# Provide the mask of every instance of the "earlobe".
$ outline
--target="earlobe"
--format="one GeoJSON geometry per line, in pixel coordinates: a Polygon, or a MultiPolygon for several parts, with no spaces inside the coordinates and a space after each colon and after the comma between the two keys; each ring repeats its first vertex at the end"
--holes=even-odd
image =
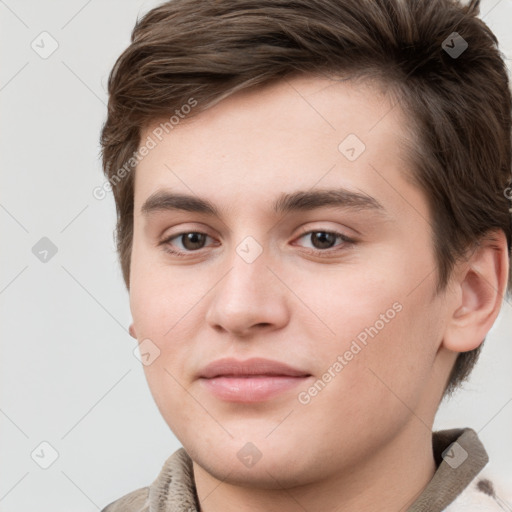
{"type": "Polygon", "coordinates": [[[443,341],[444,347],[454,352],[465,352],[475,349],[481,345],[499,314],[507,283],[509,263],[506,237],[503,231],[498,231],[482,240],[480,244],[468,260],[463,265],[463,271],[458,274],[460,276],[455,284],[457,288],[457,297],[455,301],[454,310],[446,329],[443,341]]]}
{"type": "Polygon", "coordinates": [[[136,335],[133,323],[131,323],[129,327],[129,332],[130,336],[131,336],[135,339],[137,339],[137,335],[136,335]]]}

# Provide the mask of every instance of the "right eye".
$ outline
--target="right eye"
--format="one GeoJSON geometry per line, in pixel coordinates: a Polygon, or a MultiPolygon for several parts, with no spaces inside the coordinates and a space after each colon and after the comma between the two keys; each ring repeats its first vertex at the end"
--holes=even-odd
{"type": "Polygon", "coordinates": [[[194,231],[188,231],[175,234],[163,240],[158,244],[163,246],[164,251],[177,256],[186,256],[187,253],[196,252],[202,248],[207,238],[211,238],[205,233],[194,231]],[[176,238],[180,243],[182,248],[174,249],[172,243],[176,238]]]}

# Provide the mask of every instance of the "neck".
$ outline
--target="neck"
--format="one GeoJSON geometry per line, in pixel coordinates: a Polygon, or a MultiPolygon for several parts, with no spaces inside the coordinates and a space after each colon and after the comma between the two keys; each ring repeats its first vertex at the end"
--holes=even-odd
{"type": "Polygon", "coordinates": [[[399,510],[407,510],[414,502],[432,478],[436,469],[432,451],[432,433],[416,419],[413,426],[409,426],[378,452],[365,460],[361,460],[349,467],[338,466],[328,478],[292,486],[280,485],[279,477],[268,484],[268,489],[259,484],[258,488],[238,485],[230,472],[224,481],[217,479],[194,462],[194,478],[202,512],[294,512],[298,511],[321,512],[342,510],[346,512],[362,512],[378,510],[382,512],[395,512],[399,510]],[[405,458],[400,454],[407,454],[405,458]]]}

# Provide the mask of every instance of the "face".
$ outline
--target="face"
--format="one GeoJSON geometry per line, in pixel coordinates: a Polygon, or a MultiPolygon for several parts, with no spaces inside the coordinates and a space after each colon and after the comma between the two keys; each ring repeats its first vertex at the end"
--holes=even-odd
{"type": "Polygon", "coordinates": [[[236,94],[191,119],[183,119],[164,135],[156,122],[142,133],[141,141],[153,138],[156,143],[135,170],[134,233],[130,280],[130,303],[135,333],[146,355],[145,373],[155,401],[165,420],[196,463],[221,480],[230,472],[229,480],[270,488],[276,484],[271,475],[280,475],[280,484],[308,482],[349,468],[373,456],[394,438],[414,429],[430,434],[425,426],[433,417],[446,375],[435,371],[445,324],[442,296],[434,296],[436,277],[429,212],[424,194],[405,179],[410,169],[400,145],[409,133],[400,111],[372,87],[311,77],[295,77],[260,89],[236,94]],[[205,371],[206,366],[228,358],[227,364],[205,371]],[[191,196],[186,201],[172,195],[191,196]]]}

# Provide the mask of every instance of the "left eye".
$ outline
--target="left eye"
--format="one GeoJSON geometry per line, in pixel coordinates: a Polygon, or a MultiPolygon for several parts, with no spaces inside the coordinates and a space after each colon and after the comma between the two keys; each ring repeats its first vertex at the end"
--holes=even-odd
{"type": "Polygon", "coordinates": [[[312,248],[314,251],[325,252],[325,249],[329,249],[333,247],[337,239],[341,240],[343,242],[341,244],[337,244],[342,246],[346,243],[354,243],[354,241],[348,237],[343,234],[338,232],[319,230],[312,230],[303,234],[298,238],[310,237],[311,242],[313,246],[312,248]]]}

